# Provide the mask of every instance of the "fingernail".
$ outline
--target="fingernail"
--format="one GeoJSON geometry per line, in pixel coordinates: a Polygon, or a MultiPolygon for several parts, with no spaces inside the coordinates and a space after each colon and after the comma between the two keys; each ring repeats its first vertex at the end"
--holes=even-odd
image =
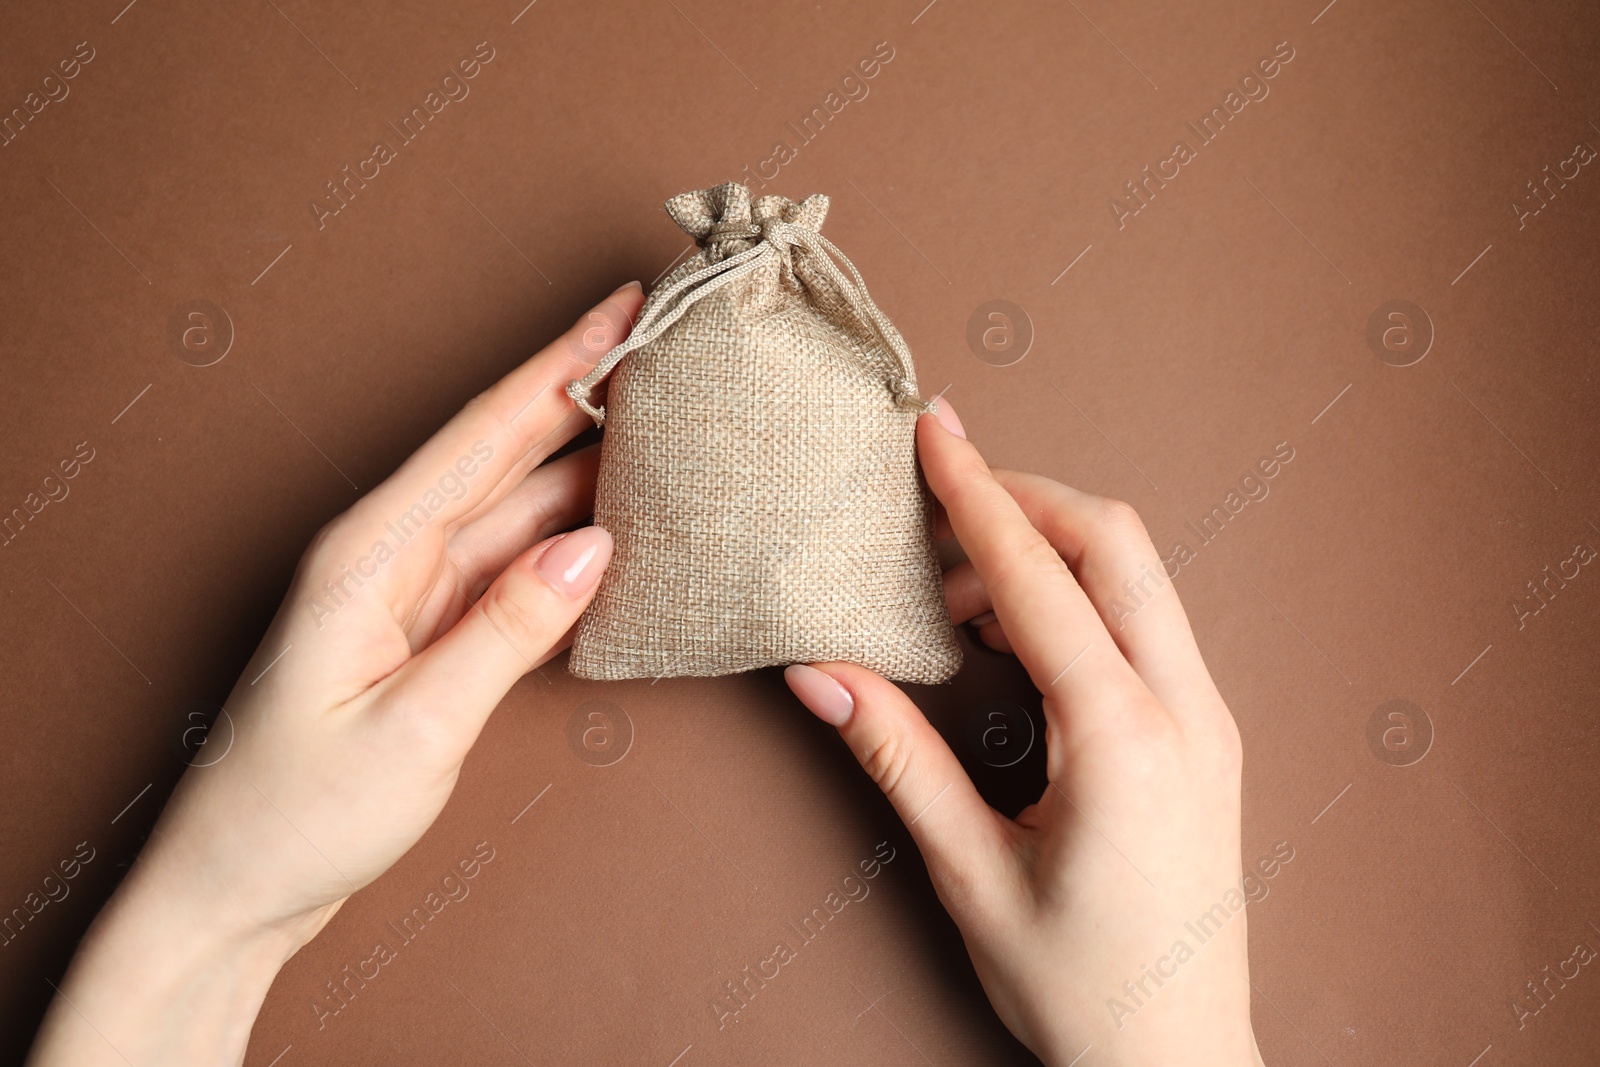
{"type": "Polygon", "coordinates": [[[804,664],[796,664],[785,668],[785,679],[793,692],[818,718],[835,727],[842,727],[848,722],[853,712],[853,697],[842,685],[823,672],[804,664]]]}
{"type": "Polygon", "coordinates": [[[997,617],[996,613],[992,611],[988,611],[969,620],[970,625],[979,628],[997,621],[997,617]]]}
{"type": "Polygon", "coordinates": [[[962,439],[966,439],[966,434],[962,423],[947,398],[941,397],[936,400],[933,415],[946,430],[962,439]]]}
{"type": "Polygon", "coordinates": [[[534,570],[550,585],[568,599],[576,599],[586,594],[595,584],[611,558],[613,542],[609,532],[597,526],[588,526],[564,535],[538,558],[534,570]]]}
{"type": "Polygon", "coordinates": [[[626,283],[615,290],[610,295],[615,296],[630,290],[638,290],[642,291],[642,286],[639,281],[635,280],[626,283]]]}

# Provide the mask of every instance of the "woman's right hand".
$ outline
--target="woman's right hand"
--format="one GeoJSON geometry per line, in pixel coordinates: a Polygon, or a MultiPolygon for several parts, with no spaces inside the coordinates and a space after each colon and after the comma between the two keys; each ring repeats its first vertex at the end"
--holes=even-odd
{"type": "Polygon", "coordinates": [[[899,688],[864,667],[838,662],[789,667],[789,686],[814,713],[834,726],[905,822],[921,850],[937,892],[959,927],[980,979],[1003,1023],[1049,1065],[1082,1065],[1259,1065],[1251,1026],[1245,910],[1240,868],[1241,741],[1234,721],[1211,679],[1171,582],[1136,513],[1126,504],[1085,494],[1041,477],[989,469],[945,401],[937,413],[918,419],[918,448],[924,474],[968,560],[945,573],[946,599],[955,623],[975,622],[986,645],[1017,656],[1043,695],[1048,784],[1040,800],[1009,820],[983,801],[950,748],[899,688]]]}

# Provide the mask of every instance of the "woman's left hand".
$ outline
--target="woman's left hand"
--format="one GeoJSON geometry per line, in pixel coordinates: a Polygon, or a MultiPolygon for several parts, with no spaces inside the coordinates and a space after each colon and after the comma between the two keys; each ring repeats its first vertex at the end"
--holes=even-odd
{"type": "Polygon", "coordinates": [[[590,424],[563,391],[627,334],[644,299],[637,282],[618,290],[561,338],[467,405],[392,476],[321,530],[300,562],[287,597],[225,706],[234,731],[226,754],[213,752],[228,736],[218,729],[181,780],[138,861],[86,937],[48,1014],[29,1063],[37,1065],[241,1061],[254,1017],[279,966],[322,928],[349,895],[380,876],[418,840],[445,806],[467,753],[494,708],[519,679],[564,648],[612,553],[611,535],[595,526],[571,529],[592,511],[598,448],[584,449],[541,467],[544,460],[590,424]]]}

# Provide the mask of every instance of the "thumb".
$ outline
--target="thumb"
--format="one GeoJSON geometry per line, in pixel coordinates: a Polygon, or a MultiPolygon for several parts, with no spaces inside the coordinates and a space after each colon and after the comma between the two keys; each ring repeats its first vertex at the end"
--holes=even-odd
{"type": "Polygon", "coordinates": [[[918,708],[898,687],[872,671],[854,664],[836,662],[813,665],[791,665],[784,677],[798,698],[817,716],[835,727],[905,823],[923,855],[941,897],[952,912],[993,879],[1001,864],[1003,844],[1002,817],[982,799],[951,749],[918,708]]]}
{"type": "Polygon", "coordinates": [[[429,707],[456,707],[475,718],[471,738],[516,681],[545,661],[590,602],[599,579],[611,559],[613,537],[602,527],[588,526],[542,541],[513,561],[466,614],[450,630],[394,673],[388,681],[404,691],[406,702],[429,707]]]}

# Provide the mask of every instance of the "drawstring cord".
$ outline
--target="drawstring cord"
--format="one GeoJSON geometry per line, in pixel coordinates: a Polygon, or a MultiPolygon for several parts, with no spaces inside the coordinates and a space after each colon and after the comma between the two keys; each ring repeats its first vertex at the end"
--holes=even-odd
{"type": "Polygon", "coordinates": [[[895,404],[924,414],[936,410],[937,401],[924,401],[916,392],[911,355],[902,337],[872,300],[858,271],[843,253],[819,233],[807,227],[771,219],[762,229],[740,225],[737,234],[730,229],[714,227],[707,244],[728,240],[760,240],[755,246],[705,267],[679,280],[648,303],[627,339],[616,346],[583,378],[570,381],[564,390],[578,408],[591,417],[597,426],[604,424],[606,408],[589,403],[591,391],[625,356],[657,339],[699,300],[759,268],[763,256],[779,254],[775,238],[808,251],[812,261],[845,299],[858,320],[876,335],[896,362],[899,373],[887,381],[895,404]],[[850,274],[847,279],[836,264],[841,262],[850,274]]]}
{"type": "Polygon", "coordinates": [[[911,353],[902,336],[872,300],[863,279],[853,264],[841,251],[818,232],[803,226],[780,222],[772,226],[780,236],[812,253],[812,261],[847,300],[859,320],[875,333],[896,362],[899,373],[888,381],[895,404],[922,413],[931,413],[937,409],[937,401],[924,401],[917,394],[911,353]],[[849,280],[840,272],[835,260],[849,271],[849,280]]]}

